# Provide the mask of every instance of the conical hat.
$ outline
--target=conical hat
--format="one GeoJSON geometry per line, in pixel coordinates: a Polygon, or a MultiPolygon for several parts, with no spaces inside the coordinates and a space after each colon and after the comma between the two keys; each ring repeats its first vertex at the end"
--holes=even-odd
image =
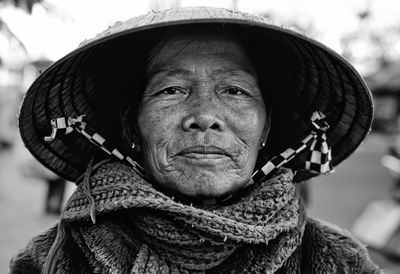
{"type": "MultiPolygon", "coordinates": [[[[245,37],[254,48],[259,64],[269,64],[273,55],[276,63],[283,62],[279,70],[284,74],[275,86],[278,90],[267,90],[268,105],[272,108],[272,125],[267,147],[260,152],[265,159],[279,153],[310,132],[310,115],[317,110],[323,112],[330,126],[327,132],[327,140],[332,149],[332,165],[337,166],[357,148],[369,131],[373,114],[371,95],[363,80],[354,68],[340,55],[318,42],[292,30],[274,24],[264,17],[217,8],[197,8],[174,9],[151,13],[122,22],[117,23],[95,37],[82,43],[78,48],[52,65],[37,78],[27,92],[22,105],[19,120],[19,126],[22,138],[26,146],[41,163],[62,177],[74,181],[83,174],[91,158],[100,159],[110,157],[75,132],[58,138],[52,142],[46,142],[43,138],[51,133],[51,120],[60,117],[78,117],[84,114],[89,124],[117,146],[122,143],[119,111],[126,100],[139,100],[144,67],[144,56],[149,49],[148,45],[167,29],[192,26],[194,31],[198,25],[213,25],[232,29],[245,37]],[[118,80],[128,78],[131,84],[128,96],[118,80]],[[128,53],[130,61],[120,66],[113,66],[117,60],[122,60],[128,53]]],[[[291,168],[301,170],[303,158],[301,156],[287,165],[291,168]]],[[[260,67],[259,72],[260,81],[271,77],[262,73],[269,70],[260,67]]],[[[310,173],[303,172],[302,179],[314,176],[310,173]]],[[[124,153],[131,154],[125,148],[120,148],[124,153]]]]}

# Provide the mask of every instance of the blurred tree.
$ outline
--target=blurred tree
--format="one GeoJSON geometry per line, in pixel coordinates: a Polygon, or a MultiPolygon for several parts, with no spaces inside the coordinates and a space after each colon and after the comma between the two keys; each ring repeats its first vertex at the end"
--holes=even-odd
{"type": "Polygon", "coordinates": [[[400,47],[400,27],[396,24],[377,26],[374,16],[374,10],[371,6],[372,0],[368,0],[365,7],[356,14],[359,22],[358,29],[343,37],[341,41],[343,50],[342,54],[352,63],[356,66],[364,76],[367,84],[373,93],[375,106],[375,112],[373,124],[373,129],[382,132],[392,134],[400,133],[399,123],[400,107],[400,61],[398,56],[400,47]]]}
{"type": "Polygon", "coordinates": [[[11,41],[15,40],[21,49],[26,53],[27,53],[27,50],[25,46],[21,40],[18,37],[9,27],[7,23],[0,17],[0,32],[10,41],[11,41]]]}
{"type": "MultiPolygon", "coordinates": [[[[62,18],[69,18],[69,15],[61,11],[54,5],[44,0],[0,0],[0,9],[7,8],[5,7],[13,6],[20,9],[24,11],[28,14],[32,14],[33,9],[34,5],[38,4],[42,6],[46,11],[46,12],[50,14],[54,14],[62,18]]],[[[10,41],[16,41],[24,52],[27,53],[27,49],[22,41],[12,30],[2,17],[0,15],[0,32],[10,41]]]]}
{"type": "Polygon", "coordinates": [[[15,6],[24,10],[30,14],[32,13],[32,9],[34,5],[34,4],[42,2],[42,0],[0,0],[0,3],[10,4],[15,6]]]}
{"type": "MultiPolygon", "coordinates": [[[[0,8],[4,8],[8,6],[8,5],[12,5],[16,7],[21,9],[30,14],[32,13],[32,9],[35,4],[38,3],[42,2],[42,0],[0,0],[0,8]]],[[[11,41],[14,40],[18,43],[21,49],[27,54],[27,50],[23,42],[18,37],[11,29],[5,21],[0,17],[0,32],[11,41]]]]}
{"type": "Polygon", "coordinates": [[[356,14],[359,22],[359,25],[357,30],[344,36],[341,40],[343,50],[342,54],[351,62],[359,66],[364,75],[375,73],[390,66],[393,61],[398,58],[395,44],[398,44],[400,40],[400,27],[396,25],[391,25],[383,27],[376,27],[372,5],[372,0],[367,0],[366,5],[363,9],[356,14]]]}

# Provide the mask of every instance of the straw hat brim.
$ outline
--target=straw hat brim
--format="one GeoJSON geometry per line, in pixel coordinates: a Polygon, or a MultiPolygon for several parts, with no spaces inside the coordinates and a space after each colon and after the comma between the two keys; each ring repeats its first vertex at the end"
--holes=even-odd
{"type": "MultiPolygon", "coordinates": [[[[120,105],[137,93],[131,91],[129,96],[119,88],[119,83],[111,83],[106,74],[114,71],[108,65],[125,54],[122,48],[130,48],[132,64],[131,70],[132,84],[139,80],[133,76],[141,77],[140,71],[143,67],[143,57],[146,53],[148,41],[157,39],[157,35],[169,28],[210,24],[230,27],[244,34],[254,46],[261,67],[270,61],[262,59],[267,55],[271,58],[270,47],[279,48],[280,53],[276,58],[275,62],[286,60],[289,77],[283,77],[275,88],[283,90],[278,92],[268,91],[267,97],[272,109],[272,128],[268,143],[273,145],[268,146],[261,152],[266,159],[281,152],[291,144],[308,134],[311,129],[309,121],[311,114],[316,110],[322,111],[327,117],[330,128],[327,132],[328,142],[332,148],[332,163],[335,167],[351,154],[359,145],[369,132],[373,115],[373,108],[371,95],[364,81],[353,67],[342,57],[322,44],[299,33],[273,24],[267,18],[216,8],[181,8],[151,13],[116,24],[92,39],[82,43],[80,47],[52,65],[39,76],[28,90],[22,104],[19,119],[20,133],[27,148],[41,163],[60,176],[68,180],[74,181],[83,174],[91,158],[101,159],[108,156],[76,133],[72,133],[49,143],[43,140],[51,131],[50,120],[59,117],[75,117],[85,114],[91,124],[117,145],[122,142],[119,121],[120,105]]],[[[301,170],[304,159],[301,157],[290,163],[290,167],[301,170]]],[[[316,174],[300,170],[297,175],[298,179],[310,178],[316,174]]],[[[260,68],[259,78],[263,79],[262,73],[269,68],[260,68]]],[[[127,67],[117,69],[125,76],[127,67]]],[[[140,90],[140,83],[133,86],[140,90]]]]}

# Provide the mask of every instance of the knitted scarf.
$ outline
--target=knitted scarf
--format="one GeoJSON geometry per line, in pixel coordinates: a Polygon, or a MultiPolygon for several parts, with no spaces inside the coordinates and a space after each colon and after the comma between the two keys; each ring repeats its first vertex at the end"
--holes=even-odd
{"type": "Polygon", "coordinates": [[[221,273],[330,274],[334,273],[363,274],[382,274],[381,270],[371,262],[364,246],[344,231],[331,225],[305,217],[304,210],[298,198],[296,186],[291,183],[293,176],[292,171],[285,169],[279,169],[267,180],[256,185],[240,198],[228,205],[210,206],[184,205],[157,191],[130,168],[118,163],[110,163],[99,166],[96,172],[91,174],[91,164],[84,179],[69,201],[60,221],[59,225],[32,239],[25,249],[20,251],[12,260],[10,266],[12,274],[22,274],[54,273],[63,274],[114,273],[221,273]]]}
{"type": "Polygon", "coordinates": [[[62,258],[68,258],[62,247],[68,237],[72,238],[87,257],[92,257],[91,268],[100,273],[227,273],[275,273],[288,259],[300,244],[305,222],[304,210],[298,198],[296,188],[292,183],[293,173],[286,169],[279,169],[271,179],[254,186],[250,193],[240,198],[232,204],[208,206],[188,205],[180,203],[158,191],[130,168],[118,163],[108,163],[99,167],[95,174],[88,180],[80,185],[69,201],[63,214],[56,239],[50,251],[47,261],[55,262],[59,271],[61,265],[67,265],[62,258]],[[97,217],[96,225],[91,224],[90,217],[97,217]]]}

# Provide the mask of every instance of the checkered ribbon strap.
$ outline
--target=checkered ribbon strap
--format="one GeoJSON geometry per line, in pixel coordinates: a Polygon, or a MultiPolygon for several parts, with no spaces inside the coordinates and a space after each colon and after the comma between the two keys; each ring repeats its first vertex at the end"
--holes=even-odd
{"type": "Polygon", "coordinates": [[[321,111],[316,111],[312,114],[311,123],[313,128],[310,134],[298,143],[282,152],[282,153],[274,157],[269,161],[260,169],[254,172],[252,176],[252,181],[257,182],[261,180],[273,170],[289,162],[299,154],[308,148],[309,150],[309,155],[306,160],[304,168],[310,171],[322,174],[326,174],[332,171],[331,162],[332,158],[331,153],[331,149],[327,142],[326,131],[329,127],[329,125],[326,121],[326,117],[321,111]]]}
{"type": "Polygon", "coordinates": [[[328,128],[329,130],[329,125],[326,120],[326,116],[321,112],[315,111],[311,118],[313,129],[314,129],[311,134],[313,135],[313,141],[310,147],[310,154],[305,164],[305,169],[318,173],[322,174],[326,174],[332,171],[331,160],[332,160],[331,149],[327,141],[327,137],[325,133],[328,128]]]}
{"type": "Polygon", "coordinates": [[[140,175],[145,176],[144,169],[135,161],[131,157],[123,155],[122,153],[109,142],[94,130],[87,124],[86,117],[84,114],[75,118],[71,117],[61,117],[51,120],[52,131],[50,135],[43,138],[46,142],[50,142],[54,141],[58,137],[63,136],[69,134],[74,131],[79,133],[93,144],[101,149],[109,155],[113,156],[122,161],[126,162],[136,170],[140,175]]]}
{"type": "Polygon", "coordinates": [[[50,122],[52,129],[50,136],[43,137],[46,142],[50,142],[55,140],[58,137],[69,134],[70,133],[76,128],[84,129],[86,125],[85,116],[86,115],[82,115],[76,118],[72,118],[68,117],[67,119],[64,117],[53,119],[50,122]]]}

